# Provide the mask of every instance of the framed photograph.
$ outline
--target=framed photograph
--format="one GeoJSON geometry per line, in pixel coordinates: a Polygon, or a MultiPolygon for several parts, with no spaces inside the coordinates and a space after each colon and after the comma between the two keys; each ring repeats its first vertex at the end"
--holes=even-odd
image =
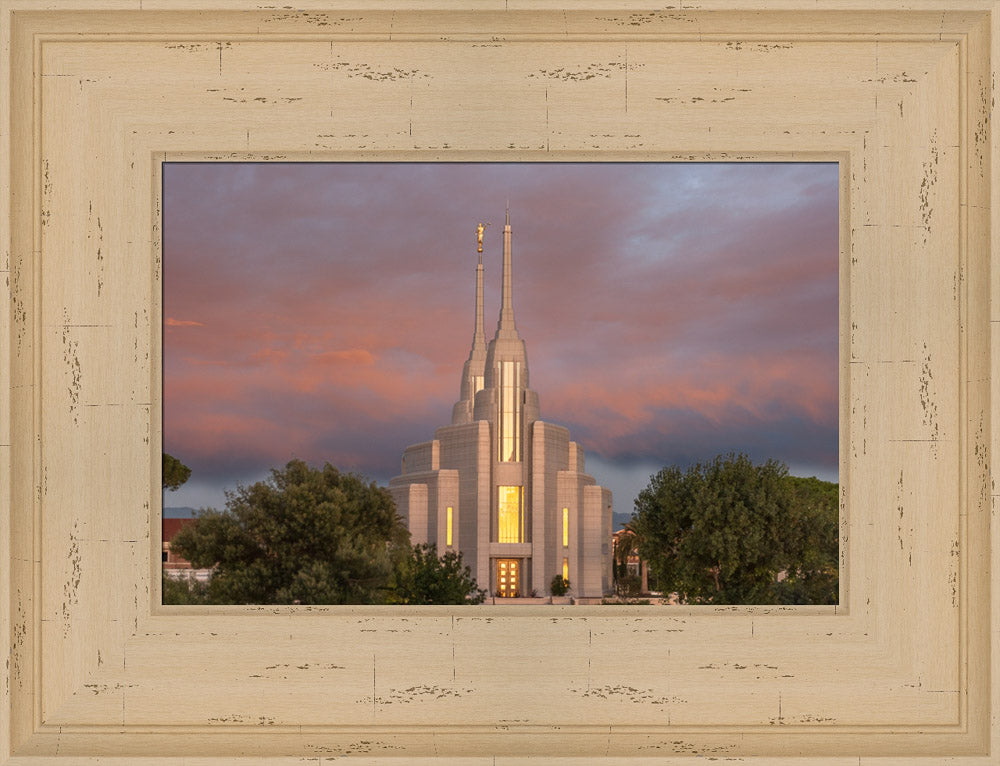
{"type": "Polygon", "coordinates": [[[583,2],[558,10],[541,2],[487,3],[459,12],[433,4],[307,3],[279,8],[193,1],[182,4],[0,0],[3,150],[0,154],[3,308],[11,329],[0,337],[0,359],[11,383],[0,391],[1,549],[0,628],[10,638],[0,695],[0,763],[57,764],[98,757],[146,763],[217,758],[276,764],[354,756],[370,762],[623,762],[646,756],[671,764],[708,756],[764,764],[795,755],[824,763],[994,763],[1000,746],[997,581],[1000,559],[993,516],[995,260],[1000,249],[995,111],[1000,3],[855,4],[722,1],[677,8],[583,2]],[[162,173],[169,162],[834,162],[839,172],[839,363],[840,597],[837,606],[782,607],[630,606],[464,607],[163,606],[160,601],[163,300],[162,173]]]}
{"type": "MultiPolygon", "coordinates": [[[[163,603],[452,604],[647,603],[838,604],[839,165],[834,162],[332,162],[167,162],[163,166],[163,548],[163,603]],[[663,593],[659,557],[634,553],[640,529],[667,506],[652,502],[630,523],[635,500],[666,465],[733,487],[722,475],[741,478],[731,521],[703,524],[686,540],[686,562],[707,556],[718,529],[743,525],[728,547],[740,561],[714,576],[701,562],[663,593]],[[342,516],[320,501],[320,486],[351,488],[370,511],[329,495],[342,516]]],[[[712,514],[709,501],[691,515],[712,514]]]]}

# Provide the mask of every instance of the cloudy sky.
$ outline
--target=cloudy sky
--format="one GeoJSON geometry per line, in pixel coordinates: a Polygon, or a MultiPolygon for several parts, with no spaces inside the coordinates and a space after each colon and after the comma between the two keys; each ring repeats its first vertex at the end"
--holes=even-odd
{"type": "Polygon", "coordinates": [[[223,507],[223,490],[258,480],[293,457],[361,473],[382,484],[398,472],[403,447],[432,438],[435,427],[448,424],[472,338],[477,221],[488,222],[484,243],[486,332],[492,338],[499,311],[502,227],[508,198],[513,235],[514,304],[518,328],[527,345],[531,388],[539,393],[542,419],[567,426],[586,452],[588,473],[613,490],[615,511],[631,513],[634,496],[661,466],[703,460],[732,450],[785,461],[796,474],[837,480],[838,174],[835,164],[245,164],[170,163],[164,169],[164,449],[193,468],[190,482],[165,496],[165,506],[223,507]]]}

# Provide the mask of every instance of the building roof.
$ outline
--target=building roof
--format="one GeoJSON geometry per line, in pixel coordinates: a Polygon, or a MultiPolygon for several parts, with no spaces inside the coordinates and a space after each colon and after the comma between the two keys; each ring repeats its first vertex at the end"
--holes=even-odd
{"type": "Polygon", "coordinates": [[[181,528],[196,521],[194,518],[166,518],[162,520],[162,542],[166,543],[171,541],[175,535],[179,532],[181,528]]]}

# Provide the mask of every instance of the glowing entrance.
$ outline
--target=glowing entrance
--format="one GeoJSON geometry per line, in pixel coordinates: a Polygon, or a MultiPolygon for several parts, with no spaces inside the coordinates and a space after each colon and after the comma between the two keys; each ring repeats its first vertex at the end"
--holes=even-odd
{"type": "Polygon", "coordinates": [[[500,597],[515,597],[519,596],[519,561],[516,559],[498,559],[496,572],[497,580],[497,592],[500,597]]]}

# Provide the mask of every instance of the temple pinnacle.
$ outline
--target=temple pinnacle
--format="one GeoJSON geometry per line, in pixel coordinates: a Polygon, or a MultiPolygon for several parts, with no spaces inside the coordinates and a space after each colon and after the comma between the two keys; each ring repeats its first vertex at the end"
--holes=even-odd
{"type": "MultiPolygon", "coordinates": [[[[489,224],[484,224],[481,222],[477,224],[477,237],[478,253],[482,254],[483,250],[483,237],[485,229],[489,224]]],[[[481,256],[480,259],[481,262],[481,256]]]]}

